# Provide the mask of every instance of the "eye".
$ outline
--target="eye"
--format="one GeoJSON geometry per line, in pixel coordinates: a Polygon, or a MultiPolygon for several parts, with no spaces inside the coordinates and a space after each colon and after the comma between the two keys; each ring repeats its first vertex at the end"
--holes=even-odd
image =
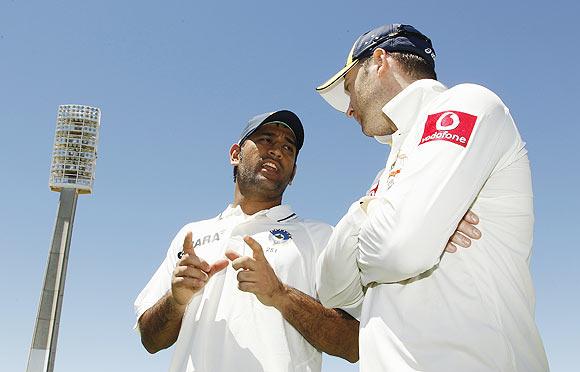
{"type": "Polygon", "coordinates": [[[283,147],[285,151],[291,154],[294,154],[295,152],[295,148],[293,146],[289,145],[284,145],[283,147]]]}

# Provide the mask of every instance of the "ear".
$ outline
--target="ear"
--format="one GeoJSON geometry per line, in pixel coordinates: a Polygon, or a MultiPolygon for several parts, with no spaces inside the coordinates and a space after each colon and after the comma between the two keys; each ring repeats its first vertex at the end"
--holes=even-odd
{"type": "Polygon", "coordinates": [[[239,163],[240,156],[241,150],[241,146],[236,143],[231,146],[229,153],[230,155],[230,164],[236,167],[239,163]]]}
{"type": "Polygon", "coordinates": [[[383,77],[389,70],[390,66],[387,59],[388,55],[389,55],[388,52],[381,48],[376,48],[378,49],[375,49],[372,56],[374,63],[378,66],[378,70],[377,70],[379,77],[383,77]]]}
{"type": "Polygon", "coordinates": [[[297,163],[295,163],[294,166],[294,168],[289,182],[288,185],[292,185],[293,180],[296,174],[297,167],[297,163]]]}

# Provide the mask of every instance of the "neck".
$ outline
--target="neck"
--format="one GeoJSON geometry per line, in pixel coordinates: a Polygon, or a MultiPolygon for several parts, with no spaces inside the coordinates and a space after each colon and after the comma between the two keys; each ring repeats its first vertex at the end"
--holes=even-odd
{"type": "MultiPolygon", "coordinates": [[[[390,82],[385,86],[390,87],[387,102],[391,100],[396,96],[402,91],[415,81],[415,80],[410,77],[406,74],[394,69],[390,77],[390,82]]],[[[397,131],[398,129],[393,121],[383,112],[382,115],[386,125],[391,134],[397,131]]]]}
{"type": "Polygon", "coordinates": [[[233,206],[235,207],[239,205],[244,213],[247,215],[252,215],[260,211],[269,209],[276,206],[280,205],[282,201],[282,196],[276,197],[271,199],[258,196],[249,196],[245,194],[241,191],[237,182],[236,181],[235,188],[233,206]]]}
{"type": "Polygon", "coordinates": [[[392,134],[398,130],[397,126],[394,123],[383,111],[382,113],[382,117],[384,120],[387,130],[386,134],[392,134]]]}

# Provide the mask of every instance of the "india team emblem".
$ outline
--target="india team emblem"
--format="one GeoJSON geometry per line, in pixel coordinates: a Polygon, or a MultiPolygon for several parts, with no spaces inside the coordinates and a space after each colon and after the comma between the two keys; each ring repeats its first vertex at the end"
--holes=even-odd
{"type": "Polygon", "coordinates": [[[287,231],[282,229],[272,229],[274,230],[270,230],[270,239],[276,244],[285,242],[292,238],[291,234],[287,231]]]}

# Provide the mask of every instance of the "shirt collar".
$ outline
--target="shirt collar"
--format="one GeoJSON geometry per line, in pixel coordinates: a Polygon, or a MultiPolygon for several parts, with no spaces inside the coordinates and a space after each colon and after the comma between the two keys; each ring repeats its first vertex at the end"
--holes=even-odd
{"type": "MultiPolygon", "coordinates": [[[[438,96],[442,92],[447,89],[443,84],[436,80],[428,79],[422,79],[413,82],[399,93],[386,104],[382,110],[393,122],[397,126],[397,131],[392,135],[399,135],[407,133],[413,126],[418,115],[420,115],[425,106],[438,96]]],[[[391,135],[386,136],[375,136],[376,140],[382,143],[391,143],[391,135]]]]}
{"type": "Polygon", "coordinates": [[[249,216],[244,213],[239,205],[235,206],[235,207],[230,203],[225,210],[218,216],[219,219],[228,218],[226,217],[234,216],[255,217],[264,216],[270,219],[274,222],[281,222],[295,218],[296,218],[296,214],[292,209],[290,205],[281,205],[257,212],[253,215],[249,216]]]}

